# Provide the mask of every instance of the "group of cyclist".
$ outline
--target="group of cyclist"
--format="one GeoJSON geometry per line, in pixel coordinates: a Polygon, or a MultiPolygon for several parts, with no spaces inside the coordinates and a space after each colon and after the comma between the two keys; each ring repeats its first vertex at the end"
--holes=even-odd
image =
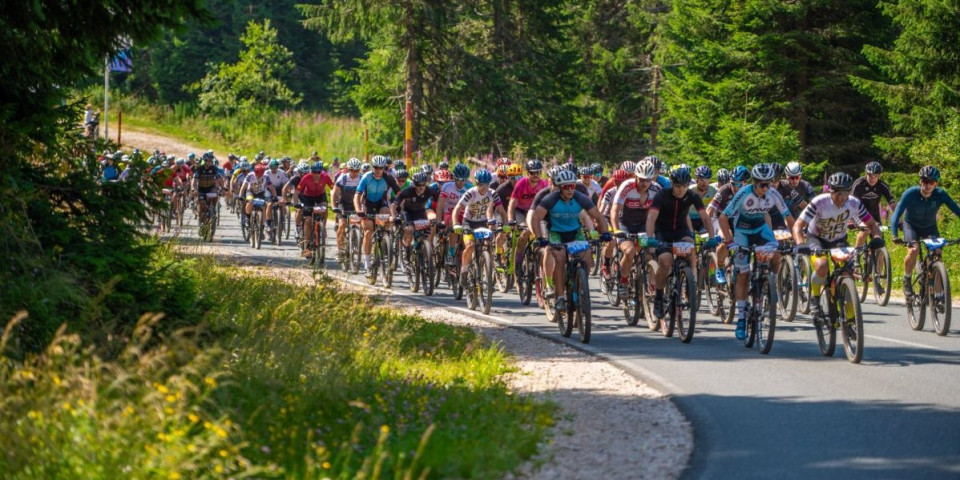
{"type": "MultiPolygon", "coordinates": [[[[910,249],[905,261],[904,294],[912,295],[910,278],[916,264],[919,239],[939,235],[935,216],[943,204],[960,217],[960,208],[943,188],[938,187],[941,172],[932,165],[920,169],[920,184],[905,191],[897,203],[881,176],[882,168],[878,162],[867,163],[864,176],[857,179],[842,171],[829,175],[823,193],[817,194],[812,184],[802,178],[802,166],[797,162],[764,164],[714,171],[708,166],[667,165],[654,155],[636,162],[623,162],[606,177],[600,164],[577,167],[568,162],[546,170],[541,160],[531,159],[522,165],[502,157],[493,171],[445,161],[416,167],[376,154],[367,164],[354,157],[330,172],[316,154],[294,165],[289,156],[273,160],[260,151],[252,161],[232,154],[221,166],[210,150],[202,156],[174,159],[155,152],[149,163],[158,163],[149,174],[165,186],[203,197],[214,192],[245,202],[244,217],[252,212],[253,199],[261,198],[270,203],[328,207],[328,196],[337,215],[336,244],[341,257],[345,255],[349,217],[358,217],[363,232],[362,263],[369,276],[375,217],[389,215],[402,237],[402,258],[407,261],[416,221],[429,221],[428,241],[445,245],[443,269],[460,265],[459,277],[462,281],[475,252],[471,236],[462,231],[496,226],[495,255],[499,266],[513,260],[516,275],[524,275],[522,257],[531,241],[539,248],[589,239],[606,242],[599,256],[601,277],[625,291],[634,262],[656,260],[654,314],[663,317],[663,288],[675,260],[670,245],[680,242],[694,243],[698,235],[705,237],[704,248],[715,251],[718,265],[726,265],[732,253],[733,272],[738,276],[733,294],[737,313],[736,337],[745,336],[744,315],[750,266],[745,248],[780,245],[774,230],[789,230],[797,255],[846,246],[849,224],[862,226],[855,245],[876,249],[885,245],[879,224],[888,217],[894,241],[900,242],[900,230],[910,249]],[[524,231],[507,244],[514,228],[524,231]],[[618,268],[611,268],[620,250],[618,268]]],[[[540,257],[545,298],[554,298],[557,310],[564,308],[565,252],[550,248],[540,257]]],[[[827,278],[828,258],[814,255],[810,291],[815,300],[821,294],[827,278]]],[[[724,286],[728,280],[724,268],[716,268],[711,283],[724,286]]],[[[302,209],[297,211],[298,235],[309,241],[312,229],[300,229],[302,209]]],[[[820,315],[820,301],[810,301],[813,315],[820,315]]],[[[265,214],[268,234],[273,231],[269,207],[265,214]]],[[[585,250],[581,259],[590,267],[594,257],[585,250]]],[[[779,269],[780,254],[775,252],[770,263],[779,269]]]]}

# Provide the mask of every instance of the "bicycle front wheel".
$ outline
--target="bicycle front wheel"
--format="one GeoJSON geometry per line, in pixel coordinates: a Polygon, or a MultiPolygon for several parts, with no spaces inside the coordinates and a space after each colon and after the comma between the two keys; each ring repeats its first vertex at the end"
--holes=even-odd
{"type": "Polygon", "coordinates": [[[768,354],[772,347],[775,335],[777,306],[776,305],[776,280],[773,273],[769,273],[765,278],[761,280],[759,310],[756,317],[756,326],[755,326],[758,351],[762,354],[768,354]]]}
{"type": "Polygon", "coordinates": [[[860,363],[863,353],[863,345],[864,339],[861,307],[854,280],[849,277],[843,277],[837,285],[837,305],[838,315],[841,319],[839,327],[844,344],[844,349],[848,360],[852,363],[860,363]]]}
{"type": "Polygon", "coordinates": [[[876,251],[873,263],[873,288],[875,300],[879,306],[887,306],[890,297],[892,276],[890,252],[885,246],[876,251]]]}
{"type": "Polygon", "coordinates": [[[481,253],[480,265],[478,266],[477,279],[478,284],[476,288],[480,308],[484,314],[489,314],[492,306],[493,282],[492,274],[493,268],[493,261],[491,252],[488,250],[483,250],[481,253]]]}
{"type": "Polygon", "coordinates": [[[578,330],[579,338],[582,343],[589,343],[591,335],[592,321],[591,305],[587,273],[584,265],[580,265],[576,270],[576,274],[573,284],[574,292],[573,301],[576,305],[574,314],[578,330]]]}
{"type": "Polygon", "coordinates": [[[654,307],[656,288],[654,274],[656,267],[656,261],[651,260],[646,263],[644,273],[640,281],[641,287],[639,297],[642,301],[645,317],[650,331],[659,331],[661,328],[660,320],[654,313],[654,307]]]}
{"type": "Polygon", "coordinates": [[[794,258],[795,266],[795,272],[797,295],[798,311],[805,314],[810,314],[811,293],[810,289],[811,269],[808,255],[798,255],[794,258]]]}
{"type": "Polygon", "coordinates": [[[949,332],[951,318],[952,306],[950,285],[945,266],[942,262],[938,261],[932,265],[932,280],[928,293],[930,313],[930,317],[937,335],[944,336],[949,332]]]}
{"type": "Polygon", "coordinates": [[[793,322],[797,311],[797,305],[796,284],[794,276],[794,266],[792,256],[788,255],[784,255],[781,260],[780,267],[777,277],[778,309],[783,319],[788,322],[793,322]]]}
{"type": "Polygon", "coordinates": [[[817,337],[818,345],[822,355],[829,357],[834,355],[836,343],[836,331],[833,320],[829,317],[831,310],[830,306],[833,301],[829,289],[827,289],[818,297],[813,297],[810,301],[819,301],[821,306],[821,311],[828,317],[818,318],[813,318],[814,329],[817,337]]]}
{"type": "Polygon", "coordinates": [[[385,233],[381,238],[381,246],[379,262],[381,269],[381,273],[383,277],[384,286],[388,288],[392,288],[393,274],[393,267],[394,253],[392,249],[392,237],[389,233],[385,233]]]}
{"type": "Polygon", "coordinates": [[[423,293],[427,296],[432,296],[434,292],[434,273],[435,265],[434,260],[433,245],[428,241],[423,241],[420,245],[420,251],[418,255],[418,260],[420,264],[419,269],[423,293]]]}

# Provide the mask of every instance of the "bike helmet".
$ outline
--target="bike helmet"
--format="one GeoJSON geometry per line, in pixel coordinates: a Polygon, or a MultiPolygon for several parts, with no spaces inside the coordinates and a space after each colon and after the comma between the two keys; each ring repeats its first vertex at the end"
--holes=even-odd
{"type": "Polygon", "coordinates": [[[629,161],[625,161],[620,165],[620,169],[625,171],[630,174],[631,174],[635,173],[637,165],[636,163],[629,161]]]}
{"type": "Polygon", "coordinates": [[[670,177],[671,182],[675,185],[689,185],[691,180],[691,176],[689,167],[683,164],[671,170],[670,177]]]}
{"type": "Polygon", "coordinates": [[[919,176],[923,179],[939,182],[941,177],[940,171],[936,167],[932,165],[927,165],[920,169],[919,176]]]}
{"type": "Polygon", "coordinates": [[[558,174],[562,171],[561,167],[557,166],[553,166],[555,167],[550,168],[548,172],[547,172],[549,179],[555,183],[556,183],[556,179],[558,174]]]}
{"type": "Polygon", "coordinates": [[[263,159],[266,155],[264,151],[260,150],[262,151],[259,151],[255,158],[258,160],[259,160],[263,159]]]}
{"type": "Polygon", "coordinates": [[[361,168],[361,162],[356,158],[351,158],[346,164],[346,168],[349,170],[360,170],[361,168]]]}
{"type": "Polygon", "coordinates": [[[629,174],[625,170],[617,169],[612,174],[612,178],[617,186],[629,178],[629,174]]]}
{"type": "Polygon", "coordinates": [[[266,170],[266,166],[262,164],[257,164],[254,168],[254,172],[256,177],[262,177],[263,175],[266,170]]]}
{"type": "Polygon", "coordinates": [[[446,160],[442,160],[442,161],[438,163],[438,168],[442,170],[446,170],[449,169],[449,162],[446,160]]]}
{"type": "Polygon", "coordinates": [[[476,180],[477,184],[489,184],[492,180],[492,176],[489,171],[485,170],[486,169],[481,169],[476,172],[474,176],[475,180],[476,180]]]}
{"type": "Polygon", "coordinates": [[[299,171],[305,172],[309,170],[310,166],[310,164],[305,160],[301,159],[298,163],[296,167],[299,171]]]}
{"type": "Polygon", "coordinates": [[[650,160],[658,172],[662,171],[666,168],[666,164],[656,155],[649,155],[645,157],[644,156],[644,160],[650,160]]]}
{"type": "Polygon", "coordinates": [[[720,186],[730,183],[732,176],[730,171],[724,168],[720,168],[717,173],[717,181],[720,186]]]}
{"type": "Polygon", "coordinates": [[[187,155],[187,159],[192,162],[193,161],[195,160],[196,156],[195,154],[191,152],[187,155]]]}
{"type": "Polygon", "coordinates": [[[406,165],[404,161],[402,160],[398,160],[395,164],[395,169],[399,171],[400,170],[406,170],[406,165]]]}
{"type": "Polygon", "coordinates": [[[505,164],[502,164],[498,165],[496,170],[498,176],[509,176],[508,169],[509,165],[505,164]]]}
{"type": "Polygon", "coordinates": [[[713,174],[712,169],[708,166],[702,165],[697,167],[694,172],[697,179],[708,179],[712,178],[713,174]]]}
{"type": "Polygon", "coordinates": [[[362,163],[361,170],[363,172],[369,172],[371,169],[371,165],[368,163],[364,163],[363,165],[362,163]]]}
{"type": "Polygon", "coordinates": [[[568,170],[563,170],[558,172],[554,180],[556,184],[561,186],[575,184],[577,180],[575,175],[572,171],[568,170]]]}
{"type": "Polygon", "coordinates": [[[207,150],[203,155],[203,158],[209,160],[214,158],[215,157],[214,152],[212,149],[211,150],[207,150]]]}
{"type": "Polygon", "coordinates": [[[787,164],[783,172],[789,177],[797,177],[801,176],[802,172],[802,167],[797,161],[792,161],[787,164]]]}
{"type": "Polygon", "coordinates": [[[437,170],[434,174],[435,181],[440,182],[448,182],[452,180],[452,174],[447,170],[437,170]]]}
{"type": "Polygon", "coordinates": [[[318,151],[313,151],[312,153],[312,157],[317,157],[319,156],[318,151]]]}
{"type": "Polygon", "coordinates": [[[421,185],[425,184],[429,179],[429,175],[426,173],[421,171],[416,173],[412,176],[412,180],[415,185],[421,185]]]}
{"type": "Polygon", "coordinates": [[[774,179],[777,179],[782,177],[783,173],[784,170],[782,165],[778,162],[774,162],[769,164],[774,173],[774,179]]]}
{"type": "Polygon", "coordinates": [[[252,167],[252,165],[247,161],[246,157],[241,157],[241,164],[240,166],[241,170],[245,171],[249,171],[252,167]]]}
{"type": "Polygon", "coordinates": [[[830,175],[828,179],[827,184],[833,192],[848,190],[850,190],[854,181],[853,177],[844,172],[837,172],[830,175]]]}
{"type": "Polygon", "coordinates": [[[431,164],[424,164],[421,169],[424,172],[428,174],[428,175],[433,173],[434,170],[431,164]]]}
{"type": "Polygon", "coordinates": [[[537,159],[530,159],[526,164],[526,168],[528,172],[539,172],[542,170],[543,166],[541,161],[537,159]]]}
{"type": "Polygon", "coordinates": [[[751,177],[756,181],[764,182],[767,181],[772,181],[774,177],[774,170],[769,164],[761,163],[754,166],[751,171],[751,177]]]}
{"type": "Polygon", "coordinates": [[[170,167],[171,165],[171,163],[169,159],[165,159],[161,162],[161,166],[164,167],[170,167]]]}
{"type": "Polygon", "coordinates": [[[314,173],[319,173],[323,171],[324,171],[324,165],[320,162],[318,161],[313,163],[310,167],[310,171],[314,173]]]}
{"type": "Polygon", "coordinates": [[[745,166],[739,165],[733,169],[732,176],[734,181],[743,182],[749,179],[750,176],[750,172],[745,166]]]}
{"type": "Polygon", "coordinates": [[[871,174],[878,174],[882,173],[883,169],[880,163],[876,161],[872,161],[866,164],[865,169],[866,173],[871,174]]]}
{"type": "Polygon", "coordinates": [[[498,166],[505,165],[509,165],[510,163],[510,159],[505,157],[497,158],[497,162],[496,162],[498,166]]]}
{"type": "Polygon", "coordinates": [[[656,169],[652,161],[644,159],[636,166],[635,173],[636,177],[641,179],[652,180],[656,178],[657,174],[656,169]]]}
{"type": "Polygon", "coordinates": [[[579,169],[574,165],[571,163],[565,163],[561,165],[560,164],[560,169],[572,172],[575,176],[579,173],[579,169]]]}
{"type": "Polygon", "coordinates": [[[510,176],[519,176],[523,174],[522,168],[520,165],[516,164],[510,164],[507,168],[507,175],[510,176]]]}
{"type": "Polygon", "coordinates": [[[468,179],[470,174],[470,168],[466,165],[461,163],[456,165],[453,169],[453,177],[458,180],[464,181],[468,179]]]}
{"type": "Polygon", "coordinates": [[[593,169],[594,175],[598,175],[602,174],[603,170],[603,166],[601,164],[597,163],[593,163],[592,165],[591,163],[591,168],[593,169]]]}
{"type": "Polygon", "coordinates": [[[280,160],[280,162],[285,164],[291,162],[291,157],[287,156],[283,156],[280,160]]]}
{"type": "Polygon", "coordinates": [[[386,168],[388,164],[387,158],[381,155],[377,155],[372,158],[371,163],[372,168],[386,168]]]}
{"type": "Polygon", "coordinates": [[[234,161],[237,160],[237,156],[235,154],[231,153],[229,153],[228,156],[228,160],[234,161]]]}
{"type": "Polygon", "coordinates": [[[406,180],[409,176],[409,172],[405,169],[401,169],[403,170],[397,170],[396,173],[396,178],[402,180],[406,180]]]}
{"type": "Polygon", "coordinates": [[[274,168],[278,168],[280,164],[280,162],[274,159],[275,160],[271,160],[269,164],[269,168],[273,169],[274,168]]]}

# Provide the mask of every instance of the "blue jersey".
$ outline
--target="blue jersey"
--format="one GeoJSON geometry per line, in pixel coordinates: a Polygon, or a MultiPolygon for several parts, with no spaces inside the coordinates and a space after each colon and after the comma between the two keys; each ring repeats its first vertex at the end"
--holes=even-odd
{"type": "Polygon", "coordinates": [[[956,215],[960,218],[960,208],[944,189],[938,187],[934,189],[930,197],[925,198],[921,195],[920,186],[914,186],[904,192],[892,216],[890,225],[893,237],[897,235],[900,217],[904,215],[904,221],[916,230],[929,230],[936,227],[936,215],[941,206],[945,205],[956,215]]]}
{"type": "Polygon", "coordinates": [[[785,218],[791,214],[781,195],[774,188],[769,188],[765,194],[760,196],[754,193],[754,185],[747,185],[738,190],[723,212],[730,220],[735,229],[751,233],[758,231],[766,225],[765,214],[774,207],[785,218]]]}
{"type": "Polygon", "coordinates": [[[580,192],[574,192],[574,196],[569,200],[562,200],[560,191],[555,191],[546,195],[542,200],[538,206],[547,209],[550,226],[550,232],[564,233],[574,231],[580,228],[580,221],[579,217],[582,210],[591,210],[595,206],[588,196],[580,192]]]}
{"type": "Polygon", "coordinates": [[[399,187],[393,177],[384,173],[379,180],[375,179],[373,172],[368,172],[361,177],[357,189],[356,194],[366,194],[366,200],[372,203],[378,202],[384,199],[388,188],[393,189],[395,193],[400,191],[399,187]]]}
{"type": "Polygon", "coordinates": [[[672,188],[672,184],[670,180],[666,177],[662,175],[659,175],[656,179],[656,183],[663,189],[668,189],[672,188]]]}

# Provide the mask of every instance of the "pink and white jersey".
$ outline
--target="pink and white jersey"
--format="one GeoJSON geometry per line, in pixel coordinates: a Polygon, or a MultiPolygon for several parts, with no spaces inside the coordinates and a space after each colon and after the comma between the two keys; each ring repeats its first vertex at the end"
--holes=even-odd
{"type": "Polygon", "coordinates": [[[446,198],[444,213],[445,217],[450,215],[463,194],[468,190],[469,183],[466,183],[462,189],[458,189],[453,181],[451,181],[443,184],[440,191],[440,198],[446,198]]]}
{"type": "Polygon", "coordinates": [[[802,212],[800,218],[809,224],[808,233],[829,242],[836,241],[847,237],[846,221],[858,218],[864,222],[872,219],[871,215],[857,198],[850,196],[842,206],[837,207],[834,203],[829,192],[815,196],[802,212]]]}
{"type": "Polygon", "coordinates": [[[601,195],[599,206],[598,206],[601,213],[604,217],[608,217],[611,210],[614,199],[618,189],[609,189],[601,195]]]}
{"type": "Polygon", "coordinates": [[[625,181],[616,189],[612,189],[607,192],[615,191],[613,203],[621,205],[619,221],[625,227],[632,231],[643,231],[645,228],[647,215],[655,197],[662,189],[658,184],[651,182],[647,191],[641,194],[636,185],[636,179],[630,179],[625,181]]]}
{"type": "Polygon", "coordinates": [[[254,172],[250,172],[250,173],[246,175],[244,182],[248,184],[247,191],[254,194],[258,194],[264,192],[267,188],[267,178],[266,173],[258,178],[254,172]]]}
{"type": "Polygon", "coordinates": [[[490,206],[499,203],[499,197],[494,190],[487,188],[486,193],[481,195],[476,186],[466,191],[459,200],[458,204],[464,212],[464,221],[474,221],[487,220],[487,211],[490,206]]]}
{"type": "Polygon", "coordinates": [[[530,182],[529,177],[522,177],[516,184],[511,197],[516,200],[515,205],[515,209],[526,210],[530,210],[533,200],[538,192],[549,186],[549,181],[542,179],[535,185],[530,182]]]}

